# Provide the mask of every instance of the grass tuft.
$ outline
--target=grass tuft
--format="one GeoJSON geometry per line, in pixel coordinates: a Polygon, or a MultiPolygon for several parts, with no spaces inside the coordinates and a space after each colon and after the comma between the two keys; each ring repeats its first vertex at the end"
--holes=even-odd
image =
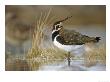
{"type": "Polygon", "coordinates": [[[61,50],[60,50],[52,45],[51,46],[50,48],[46,49],[42,48],[41,45],[44,41],[44,37],[45,37],[43,33],[43,29],[45,28],[46,24],[50,23],[51,18],[50,20],[48,19],[51,11],[51,9],[50,9],[47,14],[42,14],[41,12],[41,14],[37,21],[34,32],[32,42],[32,47],[29,49],[27,54],[26,57],[27,62],[28,62],[31,69],[32,70],[38,70],[41,65],[53,63],[54,61],[54,63],[56,62],[63,61],[65,59],[65,55],[63,55],[67,52],[65,52],[61,50]]]}
{"type": "Polygon", "coordinates": [[[97,49],[97,47],[94,47],[90,45],[88,46],[92,49],[89,51],[88,51],[84,54],[84,58],[85,66],[89,67],[94,65],[98,63],[106,65],[106,48],[104,44],[100,45],[97,49]]]}

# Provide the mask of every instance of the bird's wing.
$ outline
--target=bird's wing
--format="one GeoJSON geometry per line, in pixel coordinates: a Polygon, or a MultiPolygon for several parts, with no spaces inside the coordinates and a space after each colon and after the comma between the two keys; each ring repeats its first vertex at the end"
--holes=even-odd
{"type": "Polygon", "coordinates": [[[63,41],[64,39],[64,44],[67,45],[80,45],[90,42],[92,42],[96,39],[94,37],[90,37],[85,35],[80,34],[82,33],[76,32],[75,30],[69,31],[71,30],[64,30],[60,32],[60,36],[61,34],[63,41]]]}

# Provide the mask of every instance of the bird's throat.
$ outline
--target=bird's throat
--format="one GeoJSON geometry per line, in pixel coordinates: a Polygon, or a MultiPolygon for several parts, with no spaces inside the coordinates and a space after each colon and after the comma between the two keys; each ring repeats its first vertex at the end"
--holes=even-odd
{"type": "Polygon", "coordinates": [[[52,34],[52,41],[54,41],[54,39],[58,34],[59,36],[59,31],[54,31],[52,34]]]}

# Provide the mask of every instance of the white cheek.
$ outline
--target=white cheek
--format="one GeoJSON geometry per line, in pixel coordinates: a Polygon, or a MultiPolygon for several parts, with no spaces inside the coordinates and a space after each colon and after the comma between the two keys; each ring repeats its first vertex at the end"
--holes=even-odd
{"type": "Polygon", "coordinates": [[[59,31],[61,28],[58,28],[59,31]]]}

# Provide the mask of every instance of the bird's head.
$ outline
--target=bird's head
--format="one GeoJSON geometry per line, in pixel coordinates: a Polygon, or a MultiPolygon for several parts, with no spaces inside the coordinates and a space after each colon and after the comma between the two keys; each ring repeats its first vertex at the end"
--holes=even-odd
{"type": "Polygon", "coordinates": [[[58,21],[53,24],[53,28],[52,31],[60,31],[58,30],[62,29],[63,26],[61,25],[63,25],[61,21],[58,21]]]}
{"type": "Polygon", "coordinates": [[[62,20],[58,21],[53,24],[53,28],[52,31],[60,31],[63,27],[63,22],[72,17],[71,15],[70,17],[68,17],[62,20]]]}

